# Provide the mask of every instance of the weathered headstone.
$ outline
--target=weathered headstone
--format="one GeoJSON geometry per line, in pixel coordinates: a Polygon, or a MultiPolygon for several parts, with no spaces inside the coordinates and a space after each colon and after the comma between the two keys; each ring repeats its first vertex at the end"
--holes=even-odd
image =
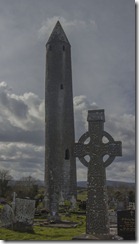
{"type": "Polygon", "coordinates": [[[109,220],[110,224],[117,224],[117,215],[116,211],[108,211],[109,215],[109,220]]]}
{"type": "Polygon", "coordinates": [[[59,206],[63,206],[64,204],[64,198],[62,193],[61,191],[59,202],[59,206]]]}
{"type": "Polygon", "coordinates": [[[13,211],[15,211],[15,200],[17,195],[16,192],[13,192],[13,200],[11,204],[12,206],[13,211]]]}
{"type": "Polygon", "coordinates": [[[32,228],[34,219],[35,209],[35,200],[22,199],[16,198],[15,203],[15,219],[16,223],[14,225],[14,229],[20,231],[30,231],[34,230],[32,228]]]}
{"type": "Polygon", "coordinates": [[[135,240],[135,210],[125,210],[121,211],[118,211],[117,214],[117,223],[118,235],[122,236],[124,239],[125,240],[135,240]]]}
{"type": "Polygon", "coordinates": [[[74,196],[72,196],[71,199],[71,208],[72,210],[76,208],[76,200],[74,196]]]}
{"type": "Polygon", "coordinates": [[[75,156],[78,157],[84,166],[88,167],[88,192],[86,212],[86,234],[92,235],[96,238],[105,240],[111,238],[110,233],[108,213],[107,197],[106,180],[106,174],[105,170],[107,166],[108,166],[112,163],[116,156],[122,156],[121,145],[121,141],[114,141],[110,134],[104,131],[104,123],[105,119],[104,114],[104,110],[88,110],[88,119],[89,127],[88,132],[82,135],[78,142],[75,145],[75,156]],[[106,137],[108,141],[107,143],[103,143],[103,137],[106,137]],[[89,155],[90,159],[88,162],[84,156],[89,155]],[[104,158],[105,155],[109,156],[105,161],[104,158]],[[86,143],[89,137],[90,140],[89,143],[86,143]]]}
{"type": "Polygon", "coordinates": [[[14,213],[12,208],[9,204],[5,203],[1,213],[1,226],[7,228],[13,228],[14,218],[14,213]]]}
{"type": "Polygon", "coordinates": [[[48,205],[48,198],[45,194],[43,201],[43,206],[45,209],[48,205]]]}

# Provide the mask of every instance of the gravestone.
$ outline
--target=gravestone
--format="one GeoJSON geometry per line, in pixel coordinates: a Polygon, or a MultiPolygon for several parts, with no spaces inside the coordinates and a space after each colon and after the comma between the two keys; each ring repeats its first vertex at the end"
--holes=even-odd
{"type": "Polygon", "coordinates": [[[33,227],[32,229],[34,219],[35,209],[35,200],[31,200],[25,199],[16,198],[15,201],[15,219],[14,230],[23,231],[33,231],[33,227]]]}
{"type": "Polygon", "coordinates": [[[109,220],[110,224],[117,224],[117,215],[116,211],[110,211],[108,212],[109,214],[109,220]]]}
{"type": "Polygon", "coordinates": [[[17,196],[16,192],[13,192],[13,200],[11,204],[12,206],[13,211],[15,211],[15,200],[17,196]]]}
{"type": "Polygon", "coordinates": [[[1,212],[1,226],[7,228],[13,228],[14,218],[14,213],[12,208],[9,204],[5,203],[3,208],[1,212]]]}
{"type": "Polygon", "coordinates": [[[117,214],[117,223],[118,235],[122,236],[124,239],[125,240],[135,240],[135,210],[125,210],[121,211],[118,211],[117,214]]]}
{"type": "Polygon", "coordinates": [[[75,156],[78,157],[81,162],[84,166],[88,167],[88,191],[86,211],[86,235],[92,235],[92,238],[96,239],[96,238],[106,240],[104,239],[109,239],[114,238],[110,234],[109,222],[108,211],[107,194],[106,183],[106,167],[112,163],[116,156],[122,156],[121,147],[121,141],[114,141],[110,134],[104,131],[104,120],[105,122],[104,110],[88,110],[88,132],[82,135],[78,142],[75,145],[75,156]],[[103,137],[107,138],[108,143],[103,143],[103,137]],[[85,155],[88,155],[90,159],[88,162],[85,155]],[[109,155],[107,159],[104,158],[105,155],[109,155]]]}
{"type": "Polygon", "coordinates": [[[74,196],[74,194],[71,198],[71,208],[73,211],[76,207],[76,200],[74,196]]]}
{"type": "Polygon", "coordinates": [[[61,191],[59,202],[59,206],[63,206],[64,204],[64,198],[62,193],[61,191]]]}

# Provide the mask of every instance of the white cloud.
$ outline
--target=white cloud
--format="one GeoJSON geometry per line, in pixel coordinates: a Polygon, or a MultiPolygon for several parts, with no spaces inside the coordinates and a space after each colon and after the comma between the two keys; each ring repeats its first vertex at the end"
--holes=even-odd
{"type": "MultiPolygon", "coordinates": [[[[1,82],[0,85],[0,136],[0,154],[1,166],[6,168],[10,165],[9,167],[16,178],[28,172],[33,176],[42,178],[43,173],[44,175],[44,142],[45,130],[44,126],[45,116],[44,100],[40,99],[36,94],[30,92],[19,95],[9,92],[7,82],[1,82]],[[22,170],[25,166],[26,170],[22,170]]],[[[135,116],[131,114],[125,114],[118,116],[115,114],[108,114],[106,110],[105,113],[106,121],[104,125],[105,131],[111,134],[114,140],[122,140],[122,148],[123,156],[117,158],[107,170],[108,179],[123,180],[129,181],[128,180],[134,181],[135,163],[135,116]]],[[[75,127],[76,141],[88,130],[87,111],[91,109],[98,109],[96,102],[89,103],[85,95],[74,97],[74,113],[75,127]]],[[[79,181],[87,178],[87,169],[77,160],[77,177],[79,181]]]]}
{"type": "Polygon", "coordinates": [[[21,142],[15,143],[17,142],[11,143],[5,143],[1,142],[0,145],[0,155],[1,167],[4,168],[9,168],[10,172],[10,173],[15,179],[19,179],[21,176],[32,175],[36,176],[37,180],[39,177],[42,181],[44,178],[44,176],[40,178],[40,175],[43,175],[44,170],[42,170],[44,166],[44,146],[36,146],[31,144],[19,143],[21,142]]]}
{"type": "Polygon", "coordinates": [[[107,178],[110,180],[122,181],[129,182],[135,182],[135,165],[134,161],[127,161],[125,165],[123,162],[116,162],[114,161],[108,168],[107,166],[106,172],[107,178]]]}
{"type": "Polygon", "coordinates": [[[79,163],[75,164],[77,165],[77,181],[87,181],[87,168],[86,167],[82,168],[81,165],[80,161],[79,163]]]}
{"type": "MultiPolygon", "coordinates": [[[[88,128],[87,119],[87,110],[99,107],[104,108],[106,117],[105,128],[116,140],[121,140],[123,144],[123,156],[121,159],[124,168],[129,161],[134,166],[135,146],[135,129],[134,125],[135,97],[135,30],[134,26],[135,18],[134,3],[131,1],[113,1],[109,0],[101,1],[68,1],[61,0],[57,1],[46,0],[38,1],[37,0],[23,1],[13,0],[11,5],[10,1],[1,0],[0,30],[1,34],[0,40],[1,44],[0,49],[0,82],[0,141],[4,143],[22,143],[29,145],[44,146],[44,101],[45,93],[44,89],[45,59],[45,44],[58,19],[60,21],[71,44],[72,50],[73,91],[75,97],[75,125],[76,141],[88,128]],[[14,93],[8,86],[12,86],[14,93]],[[84,97],[80,96],[82,94],[86,95],[84,97]],[[91,101],[95,101],[94,105],[91,101]]],[[[12,165],[14,171],[16,164],[4,161],[5,167],[12,165]]],[[[116,167],[116,173],[118,178],[119,169],[116,167]]],[[[36,173],[38,168],[32,168],[36,173]]],[[[34,150],[30,147],[30,151],[34,150]]]]}
{"type": "Polygon", "coordinates": [[[106,116],[106,128],[109,132],[115,139],[116,140],[120,140],[122,141],[123,153],[123,161],[125,158],[125,161],[128,157],[132,158],[131,157],[135,160],[134,156],[135,158],[135,115],[129,114],[125,114],[118,116],[115,114],[111,114],[106,116]]]}
{"type": "Polygon", "coordinates": [[[75,117],[74,115],[75,123],[75,134],[76,140],[80,138],[79,137],[83,134],[81,133],[84,133],[86,129],[87,131],[88,126],[87,119],[87,111],[90,109],[97,109],[98,107],[96,103],[94,102],[91,104],[90,105],[86,97],[87,96],[82,95],[80,96],[78,96],[74,97],[74,109],[75,117]]]}
{"type": "Polygon", "coordinates": [[[1,81],[3,82],[0,82],[0,88],[5,88],[3,89],[7,88],[7,83],[5,81],[1,81]]]}
{"type": "MultiPolygon", "coordinates": [[[[116,115],[118,114],[107,114],[107,112],[105,109],[105,117],[104,130],[110,134],[114,139],[116,141],[121,141],[122,143],[122,157],[116,157],[116,159],[107,169],[107,175],[108,179],[114,180],[129,181],[134,181],[135,179],[135,116],[131,114],[125,114],[118,116],[116,115]]],[[[91,106],[85,96],[79,96],[74,98],[75,121],[76,142],[77,142],[82,135],[84,133],[88,130],[87,115],[87,111],[90,109],[98,109],[98,107],[94,101],[91,106]]],[[[77,166],[77,171],[78,179],[82,180],[83,178],[86,174],[86,170],[78,161],[77,166]]]]}
{"type": "Polygon", "coordinates": [[[32,93],[26,93],[21,96],[9,93],[6,89],[2,89],[8,87],[6,83],[2,82],[0,84],[0,109],[2,117],[8,121],[10,121],[11,126],[16,126],[24,130],[33,130],[31,129],[38,130],[39,128],[41,131],[43,126],[44,128],[44,101],[40,99],[39,98],[38,96],[32,93]]]}

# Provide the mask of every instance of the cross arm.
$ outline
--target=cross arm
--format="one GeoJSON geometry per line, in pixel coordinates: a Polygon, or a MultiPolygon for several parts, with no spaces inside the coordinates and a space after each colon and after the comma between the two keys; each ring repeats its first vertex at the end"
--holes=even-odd
{"type": "Polygon", "coordinates": [[[89,153],[89,150],[88,145],[86,145],[82,143],[78,142],[79,143],[75,143],[74,150],[74,156],[79,158],[82,157],[83,157],[89,153]]]}
{"type": "Polygon", "coordinates": [[[110,165],[114,160],[116,156],[122,156],[122,143],[119,141],[112,141],[114,142],[110,142],[104,145],[103,148],[102,152],[102,156],[107,155],[109,155],[109,157],[104,163],[104,167],[106,167],[110,165]]]}
{"type": "Polygon", "coordinates": [[[103,147],[104,155],[108,154],[110,156],[122,156],[122,143],[119,141],[112,141],[114,142],[109,142],[103,145],[103,147]]]}

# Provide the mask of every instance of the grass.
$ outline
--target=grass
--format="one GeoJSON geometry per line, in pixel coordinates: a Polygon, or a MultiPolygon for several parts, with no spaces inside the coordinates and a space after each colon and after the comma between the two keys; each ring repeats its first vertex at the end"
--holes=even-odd
{"type": "Polygon", "coordinates": [[[2,206],[4,205],[0,204],[0,210],[4,207],[2,206]]]}
{"type": "MultiPolygon", "coordinates": [[[[61,218],[62,220],[66,220],[82,223],[77,226],[78,227],[72,228],[55,228],[45,227],[35,226],[33,227],[34,233],[30,233],[24,232],[24,233],[16,231],[13,231],[9,229],[4,228],[0,228],[0,240],[11,241],[56,241],[64,241],[73,240],[71,239],[75,236],[81,235],[79,234],[85,233],[85,222],[86,224],[85,218],[87,217],[83,216],[77,216],[76,214],[72,214],[70,217],[62,215],[61,214],[61,218]]],[[[80,191],[78,194],[78,199],[83,200],[81,201],[86,200],[86,191],[80,191]]],[[[0,205],[0,209],[4,206],[0,205]]]]}
{"type": "Polygon", "coordinates": [[[82,201],[86,201],[87,197],[87,190],[79,190],[78,193],[78,197],[77,198],[82,201]]]}
{"type": "Polygon", "coordinates": [[[24,240],[36,241],[47,240],[45,241],[52,240],[72,240],[73,237],[81,234],[85,232],[85,216],[83,216],[71,215],[71,217],[66,217],[62,216],[62,219],[79,222],[81,222],[83,223],[74,228],[54,228],[46,227],[34,226],[33,231],[34,229],[34,233],[23,233],[15,231],[10,230],[5,228],[0,228],[0,238],[1,240],[12,241],[26,241],[24,240]]]}

